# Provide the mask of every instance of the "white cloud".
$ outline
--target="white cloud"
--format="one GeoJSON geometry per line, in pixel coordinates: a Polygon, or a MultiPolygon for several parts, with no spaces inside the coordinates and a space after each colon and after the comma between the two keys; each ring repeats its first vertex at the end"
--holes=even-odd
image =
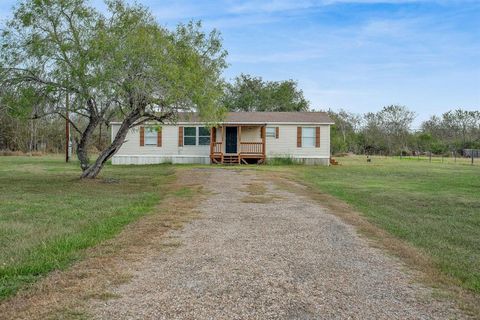
{"type": "Polygon", "coordinates": [[[215,28],[220,30],[231,29],[238,29],[243,28],[249,26],[254,26],[268,24],[275,22],[281,19],[281,18],[273,16],[269,16],[258,14],[251,14],[244,16],[238,16],[236,15],[232,16],[228,16],[208,18],[204,19],[203,22],[204,26],[208,29],[212,29],[215,28]]]}
{"type": "MultiPolygon", "coordinates": [[[[258,13],[271,13],[285,11],[301,10],[306,9],[325,6],[345,3],[354,4],[402,4],[406,3],[429,2],[447,3],[457,0],[270,0],[266,1],[248,0],[240,2],[231,0],[225,2],[229,5],[227,11],[235,14],[258,13]]],[[[477,0],[459,0],[457,1],[469,2],[473,2],[477,0]]]]}
{"type": "Polygon", "coordinates": [[[302,50],[278,52],[267,54],[263,53],[253,54],[233,54],[229,56],[229,61],[239,63],[277,63],[298,62],[321,58],[322,52],[316,49],[305,49],[302,50]]]}
{"type": "Polygon", "coordinates": [[[206,14],[203,8],[197,6],[192,4],[188,4],[179,2],[172,2],[167,5],[152,5],[151,7],[154,15],[160,22],[167,21],[177,21],[187,19],[191,19],[200,17],[206,14]]]}
{"type": "Polygon", "coordinates": [[[231,6],[228,10],[229,12],[237,14],[241,14],[255,12],[265,12],[269,13],[273,12],[295,10],[308,8],[314,6],[316,1],[298,0],[299,1],[283,0],[274,0],[272,1],[245,1],[242,3],[231,6]]]}

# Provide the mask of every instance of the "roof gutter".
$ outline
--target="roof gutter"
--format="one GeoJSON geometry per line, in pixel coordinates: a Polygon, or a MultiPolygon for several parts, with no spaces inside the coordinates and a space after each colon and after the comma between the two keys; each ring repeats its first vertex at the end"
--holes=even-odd
{"type": "MultiPolygon", "coordinates": [[[[284,125],[334,125],[334,122],[220,122],[219,125],[269,125],[273,124],[284,125]]],[[[175,123],[168,123],[163,125],[177,125],[196,124],[196,125],[200,124],[204,124],[207,122],[179,122],[175,123]]],[[[117,121],[115,122],[110,122],[110,124],[117,125],[121,124],[123,122],[119,122],[117,121]]]]}

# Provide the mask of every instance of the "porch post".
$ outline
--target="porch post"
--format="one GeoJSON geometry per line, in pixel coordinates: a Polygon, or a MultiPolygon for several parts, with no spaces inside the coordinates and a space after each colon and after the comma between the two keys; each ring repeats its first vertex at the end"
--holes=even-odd
{"type": "Polygon", "coordinates": [[[224,137],[224,125],[222,125],[221,130],[221,143],[222,141],[221,148],[221,163],[223,163],[224,159],[224,152],[225,148],[224,137]]]}
{"type": "Polygon", "coordinates": [[[237,149],[238,157],[238,161],[239,165],[241,163],[242,151],[241,135],[242,131],[242,127],[240,124],[238,127],[238,134],[239,136],[237,149]]]}
{"type": "Polygon", "coordinates": [[[242,150],[241,148],[241,144],[242,138],[241,140],[242,132],[242,126],[240,126],[238,127],[239,141],[239,152],[240,154],[242,150]]]}
{"type": "Polygon", "coordinates": [[[266,125],[264,125],[264,127],[263,125],[261,129],[262,131],[262,156],[265,161],[265,155],[266,151],[265,153],[266,139],[266,125]]]}
{"type": "Polygon", "coordinates": [[[213,156],[215,141],[215,127],[212,127],[210,131],[210,158],[214,157],[213,156]]]}

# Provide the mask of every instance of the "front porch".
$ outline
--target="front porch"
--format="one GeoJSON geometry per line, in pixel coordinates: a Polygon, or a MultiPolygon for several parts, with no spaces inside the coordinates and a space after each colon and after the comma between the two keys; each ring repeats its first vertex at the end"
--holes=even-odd
{"type": "Polygon", "coordinates": [[[259,164],[265,162],[265,154],[266,132],[265,125],[224,125],[211,128],[210,151],[210,155],[211,163],[220,164],[247,164],[254,163],[259,164]]]}

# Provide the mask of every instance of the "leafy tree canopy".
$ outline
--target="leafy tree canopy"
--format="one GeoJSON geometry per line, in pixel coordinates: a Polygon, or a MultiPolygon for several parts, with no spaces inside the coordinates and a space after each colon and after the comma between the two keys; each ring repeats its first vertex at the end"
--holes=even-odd
{"type": "Polygon", "coordinates": [[[173,31],[162,27],[155,19],[148,9],[138,4],[130,5],[121,0],[106,0],[108,12],[104,14],[92,8],[87,0],[24,0],[16,7],[13,17],[7,24],[0,37],[0,92],[9,93],[2,95],[0,104],[8,106],[10,110],[16,108],[18,114],[30,113],[34,117],[55,113],[65,117],[66,97],[70,99],[70,111],[87,120],[86,127],[78,127],[72,120],[72,125],[77,133],[77,152],[83,172],[82,177],[94,178],[99,173],[103,165],[121,146],[129,129],[153,120],[163,123],[175,121],[179,111],[197,111],[207,121],[218,121],[224,112],[220,102],[223,92],[223,81],[221,74],[226,65],[225,61],[226,53],[223,49],[219,33],[215,30],[208,34],[202,31],[200,23],[181,24],[173,31]],[[107,122],[113,118],[121,120],[122,124],[111,145],[104,149],[94,163],[89,162],[87,146],[96,127],[102,122],[107,122]]]}
{"type": "Polygon", "coordinates": [[[250,75],[242,74],[236,78],[232,84],[227,84],[224,97],[224,103],[227,109],[231,111],[308,111],[309,107],[309,103],[304,97],[302,90],[298,88],[298,84],[295,80],[275,81],[265,81],[260,77],[254,77],[250,75]]]}

